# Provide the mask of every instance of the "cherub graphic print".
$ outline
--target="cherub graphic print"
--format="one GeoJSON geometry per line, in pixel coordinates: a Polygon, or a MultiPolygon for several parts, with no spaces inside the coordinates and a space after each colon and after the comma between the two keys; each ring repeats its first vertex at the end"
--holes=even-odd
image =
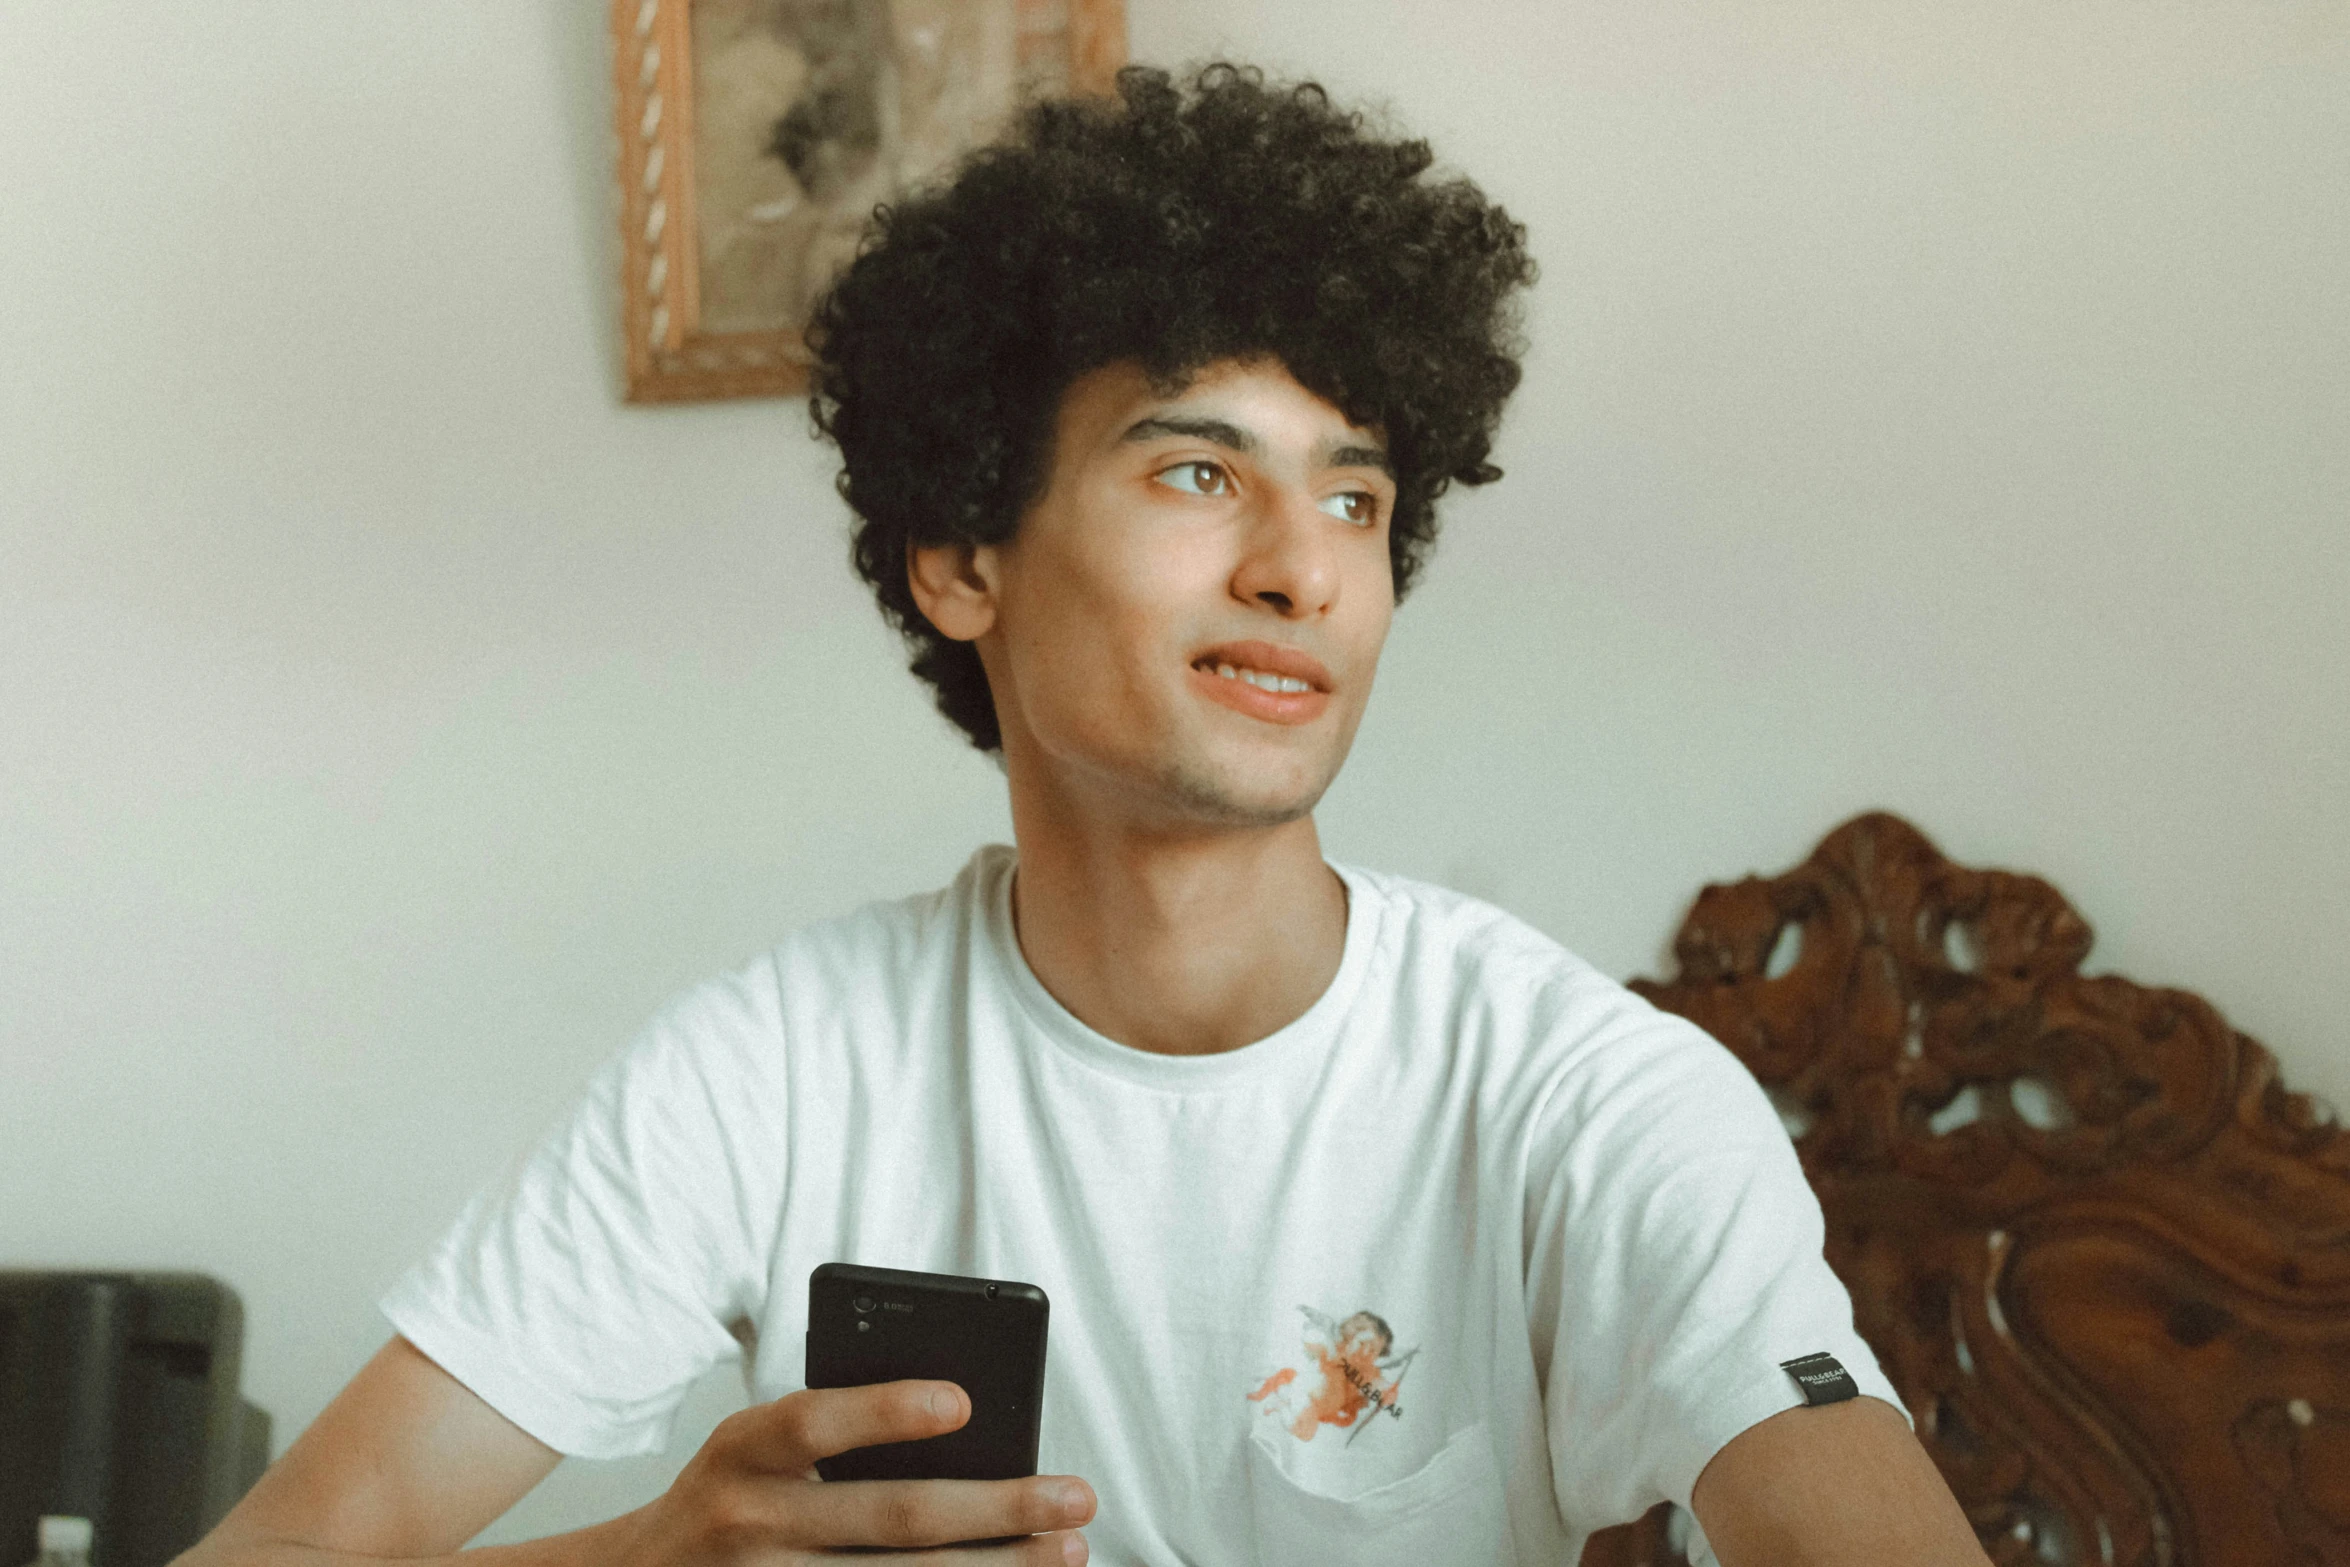
{"type": "Polygon", "coordinates": [[[1300,1306],[1304,1327],[1301,1359],[1272,1372],[1249,1397],[1261,1418],[1274,1422],[1301,1442],[1312,1442],[1325,1426],[1347,1430],[1346,1444],[1353,1445],[1380,1415],[1401,1419],[1400,1388],[1418,1348],[1395,1353],[1389,1323],[1370,1311],[1359,1310],[1340,1321],[1309,1306],[1300,1306]]]}

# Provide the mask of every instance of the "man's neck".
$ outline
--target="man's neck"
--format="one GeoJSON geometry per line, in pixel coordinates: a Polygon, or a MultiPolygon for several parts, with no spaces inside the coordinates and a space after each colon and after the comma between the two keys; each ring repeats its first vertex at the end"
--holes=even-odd
{"type": "Polygon", "coordinates": [[[1343,956],[1348,914],[1345,886],[1323,861],[1311,816],[1268,827],[1144,831],[1046,807],[1014,790],[1014,824],[1020,855],[1013,895],[1020,949],[1042,985],[1072,1014],[1098,1032],[1127,1046],[1163,1054],[1196,1055],[1232,1050],[1269,1036],[1307,1011],[1333,981],[1343,956]]]}

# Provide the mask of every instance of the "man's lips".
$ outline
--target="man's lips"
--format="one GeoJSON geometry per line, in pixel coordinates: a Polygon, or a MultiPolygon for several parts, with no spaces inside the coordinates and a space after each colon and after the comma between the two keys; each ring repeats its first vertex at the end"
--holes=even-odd
{"type": "Polygon", "coordinates": [[[1304,682],[1312,690],[1327,694],[1332,686],[1331,676],[1323,664],[1300,650],[1260,640],[1246,640],[1219,644],[1194,656],[1193,667],[1213,671],[1222,666],[1304,682]]]}
{"type": "Polygon", "coordinates": [[[1197,654],[1191,664],[1191,680],[1204,696],[1249,716],[1286,725],[1304,724],[1321,715],[1328,705],[1332,681],[1326,666],[1299,650],[1250,639],[1218,645],[1197,654]]]}

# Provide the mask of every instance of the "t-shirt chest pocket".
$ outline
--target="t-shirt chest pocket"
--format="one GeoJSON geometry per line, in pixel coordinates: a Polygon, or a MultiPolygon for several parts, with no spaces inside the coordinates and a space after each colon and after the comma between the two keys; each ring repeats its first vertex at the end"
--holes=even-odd
{"type": "Polygon", "coordinates": [[[1428,1462],[1406,1476],[1351,1494],[1333,1494],[1329,1488],[1311,1488],[1287,1472],[1281,1457],[1283,1437],[1261,1430],[1246,1444],[1258,1562],[1267,1567],[1482,1567],[1514,1562],[1501,1477],[1481,1423],[1457,1430],[1428,1462]]]}

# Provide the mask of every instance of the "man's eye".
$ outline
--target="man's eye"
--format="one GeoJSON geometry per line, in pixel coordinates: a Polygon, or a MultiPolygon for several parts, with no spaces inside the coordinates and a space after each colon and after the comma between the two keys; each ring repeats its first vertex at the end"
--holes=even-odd
{"type": "Polygon", "coordinates": [[[1319,502],[1320,508],[1329,514],[1362,526],[1369,526],[1377,521],[1377,500],[1371,493],[1363,491],[1340,492],[1326,497],[1319,502]]]}
{"type": "Polygon", "coordinates": [[[1158,479],[1176,489],[1195,494],[1212,495],[1227,493],[1230,488],[1229,478],[1218,464],[1204,461],[1192,461],[1175,465],[1157,474],[1158,479]]]}

